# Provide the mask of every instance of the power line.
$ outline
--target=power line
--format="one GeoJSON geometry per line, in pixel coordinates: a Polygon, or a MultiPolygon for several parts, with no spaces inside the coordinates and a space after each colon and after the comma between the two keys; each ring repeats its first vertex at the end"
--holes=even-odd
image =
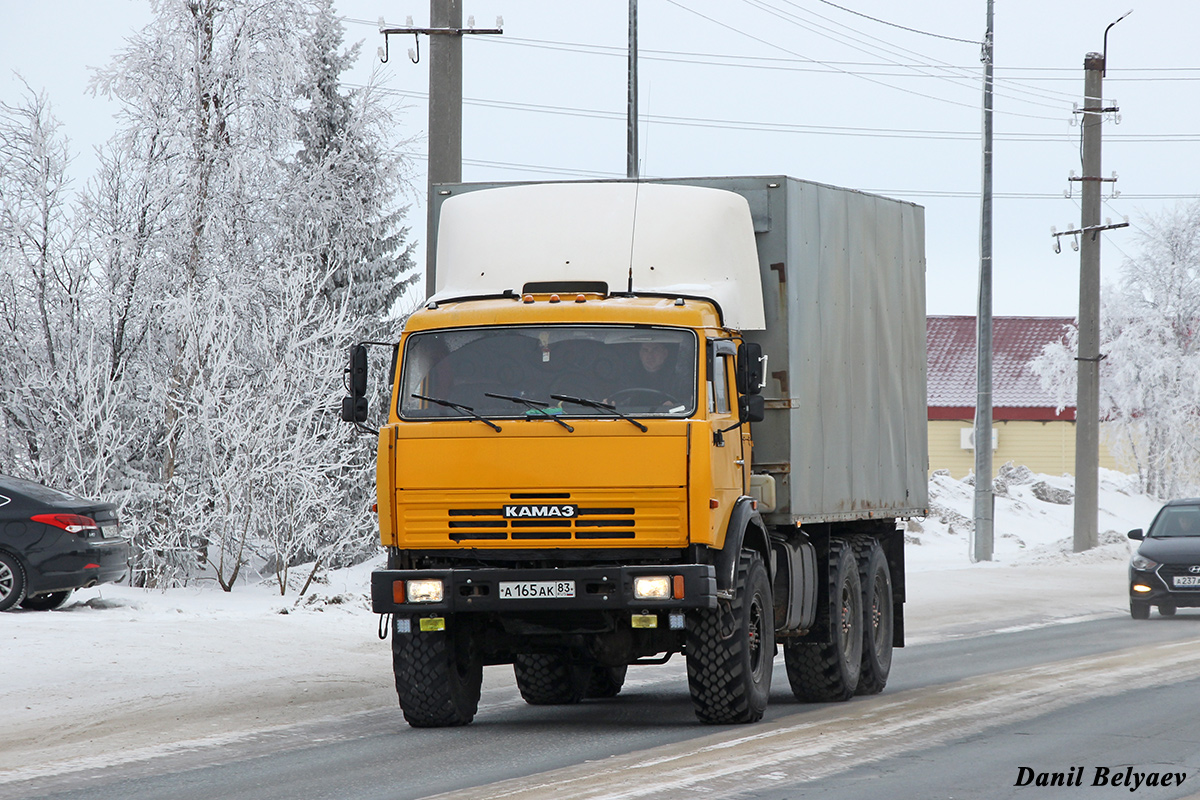
{"type": "MultiPolygon", "coordinates": [[[[824,35],[819,31],[827,31],[830,35],[847,39],[843,43],[859,51],[868,53],[878,50],[895,54],[908,55],[936,61],[937,65],[919,66],[914,69],[956,70],[955,74],[931,76],[960,87],[975,90],[978,80],[973,70],[952,67],[945,62],[930,58],[925,54],[894,45],[889,42],[800,7],[790,0],[781,0],[786,4],[816,18],[870,39],[874,44],[835,31],[819,23],[810,23],[789,12],[782,11],[763,0],[742,0],[747,4],[818,35],[824,35]],[[858,47],[855,42],[865,47],[858,47]]],[[[1031,87],[1015,88],[1014,92],[1054,102],[1046,103],[1005,95],[1015,100],[1045,107],[1059,109],[1065,99],[1074,99],[1074,95],[1031,87]]],[[[1014,82],[1013,87],[1022,86],[1014,82]]]]}
{"type": "Polygon", "coordinates": [[[983,42],[943,35],[908,27],[887,21],[841,6],[827,0],[818,1],[848,13],[888,26],[910,32],[935,38],[980,46],[983,42]]]}
{"type": "MultiPolygon", "coordinates": [[[[979,191],[935,190],[863,189],[869,193],[897,197],[965,198],[978,198],[979,191]]],[[[1200,199],[1200,194],[1151,193],[1139,194],[1129,194],[1121,193],[1120,200],[1179,200],[1200,199]]],[[[1062,193],[1002,192],[996,192],[993,197],[1003,199],[1038,200],[1061,201],[1065,199],[1062,193]]]]}
{"type": "MultiPolygon", "coordinates": [[[[508,162],[463,158],[463,165],[493,168],[515,171],[586,178],[622,178],[626,175],[621,172],[585,170],[577,168],[561,168],[542,165],[533,165],[508,162]]],[[[418,153],[411,156],[414,161],[427,161],[428,157],[424,154],[418,153]]]]}
{"type": "MultiPolygon", "coordinates": [[[[647,114],[640,117],[649,123],[690,127],[787,133],[931,140],[951,140],[972,141],[979,139],[979,132],[920,129],[881,129],[846,126],[815,125],[647,114]]],[[[589,119],[624,120],[622,112],[474,98],[464,98],[464,104],[495,109],[567,116],[589,119]]],[[[1163,144],[1200,142],[1200,133],[1182,133],[1178,134],[1111,135],[1107,141],[1122,143],[1154,143],[1163,144]]],[[[1074,143],[1076,138],[1073,133],[1055,134],[1040,134],[1029,131],[996,135],[997,140],[1016,142],[1041,143],[1074,143]]],[[[427,99],[427,92],[397,89],[375,86],[375,91],[416,99],[427,99]]],[[[360,84],[348,84],[349,88],[365,88],[360,84]]]]}
{"type": "MultiPolygon", "coordinates": [[[[953,72],[968,72],[978,67],[971,65],[962,66],[945,63],[918,63],[863,61],[819,61],[801,56],[792,58],[652,49],[641,48],[638,58],[674,63],[686,63],[712,66],[811,72],[844,72],[834,67],[911,70],[920,68],[953,72]]],[[[480,39],[480,45],[513,46],[623,58],[627,57],[627,47],[515,37],[506,34],[503,38],[480,39]]],[[[1123,73],[1146,73],[1144,77],[1133,75],[1106,75],[1106,82],[1183,81],[1200,81],[1200,67],[1145,67],[1114,70],[1123,73]],[[1163,72],[1194,73],[1193,75],[1161,76],[1163,72]]],[[[996,66],[997,72],[1027,72],[1064,73],[1063,75],[1027,76],[1022,81],[1057,81],[1078,82],[1076,67],[996,66]]],[[[901,78],[936,78],[940,76],[918,72],[863,72],[864,75],[901,78]]],[[[342,16],[342,21],[377,28],[377,22],[342,16]]],[[[1011,79],[997,75],[997,84],[1011,79]]],[[[1073,98],[1074,94],[1058,93],[1073,98]]]]}
{"type": "MultiPolygon", "coordinates": [[[[974,105],[907,89],[836,67],[830,63],[814,59],[813,62],[823,64],[838,72],[865,80],[894,90],[932,100],[973,110],[977,110],[974,105]]],[[[798,53],[722,22],[700,12],[689,8],[674,0],[665,0],[669,4],[689,13],[700,17],[714,24],[752,40],[794,56],[804,57],[798,53]]],[[[1048,120],[1057,120],[1061,118],[1042,115],[1036,115],[1010,111],[1001,113],[1011,116],[1048,120]]]]}

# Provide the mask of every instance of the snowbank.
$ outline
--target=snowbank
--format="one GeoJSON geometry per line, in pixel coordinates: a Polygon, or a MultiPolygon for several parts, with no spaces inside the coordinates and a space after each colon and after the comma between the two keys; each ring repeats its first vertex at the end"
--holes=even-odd
{"type": "MultiPolygon", "coordinates": [[[[109,585],[78,592],[60,611],[0,613],[0,707],[5,709],[5,725],[0,728],[0,783],[180,749],[319,718],[395,706],[388,646],[377,638],[377,619],[368,608],[369,564],[339,572],[304,599],[280,596],[272,585],[239,587],[229,595],[213,587],[149,591],[109,585]]],[[[1072,506],[1058,503],[1073,487],[1073,481],[1006,468],[996,500],[994,562],[971,564],[968,558],[974,487],[940,474],[931,479],[932,510],[928,518],[912,522],[907,533],[908,586],[907,631],[910,645],[1028,625],[1042,625],[1126,613],[1125,567],[1130,550],[1126,530],[1147,525],[1160,504],[1136,493],[1129,476],[1101,471],[1100,547],[1081,555],[1071,552],[1072,506]]]]}

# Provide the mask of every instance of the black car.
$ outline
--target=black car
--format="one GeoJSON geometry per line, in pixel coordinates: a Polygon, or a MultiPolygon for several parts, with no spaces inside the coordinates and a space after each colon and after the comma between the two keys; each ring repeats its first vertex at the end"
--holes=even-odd
{"type": "Polygon", "coordinates": [[[1142,542],[1130,563],[1130,611],[1133,619],[1147,619],[1153,604],[1162,616],[1172,616],[1179,607],[1200,607],[1200,498],[1170,501],[1158,512],[1147,533],[1138,528],[1129,532],[1128,538],[1142,542]]]}
{"type": "Polygon", "coordinates": [[[116,508],[113,504],[89,501],[26,480],[0,475],[0,612],[19,603],[24,609],[45,610],[60,607],[75,589],[121,579],[128,570],[129,545],[121,536],[116,508]]]}

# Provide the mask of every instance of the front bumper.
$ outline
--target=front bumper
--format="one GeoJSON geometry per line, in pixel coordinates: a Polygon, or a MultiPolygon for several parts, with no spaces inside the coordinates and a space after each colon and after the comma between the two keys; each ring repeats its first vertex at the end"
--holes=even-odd
{"type": "Polygon", "coordinates": [[[1200,587],[1192,588],[1174,588],[1171,584],[1172,576],[1159,574],[1164,567],[1160,566],[1153,571],[1130,569],[1130,589],[1129,593],[1131,601],[1147,603],[1151,605],[1168,605],[1180,608],[1191,608],[1200,607],[1200,587]],[[1149,587],[1149,591],[1136,591],[1134,587],[1139,586],[1149,587]]]}
{"type": "Polygon", "coordinates": [[[715,570],[711,565],[676,564],[630,567],[581,567],[530,569],[483,568],[410,570],[380,570],[372,573],[372,605],[374,613],[448,613],[471,612],[605,610],[649,611],[666,609],[717,608],[717,592],[715,570]],[[681,576],[683,580],[682,597],[658,600],[638,599],[633,594],[634,577],[651,575],[681,576]],[[434,603],[396,602],[394,591],[395,582],[439,578],[444,582],[443,601],[434,603]],[[574,597],[504,597],[501,592],[501,583],[536,583],[574,583],[574,597]]]}

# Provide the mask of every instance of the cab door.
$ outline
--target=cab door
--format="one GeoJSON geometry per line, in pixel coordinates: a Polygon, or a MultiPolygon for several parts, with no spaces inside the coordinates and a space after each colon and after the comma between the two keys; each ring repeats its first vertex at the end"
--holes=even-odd
{"type": "Polygon", "coordinates": [[[706,391],[707,398],[712,496],[710,504],[710,523],[714,541],[720,541],[724,534],[734,505],[743,492],[745,464],[741,431],[737,428],[738,414],[734,376],[736,345],[730,339],[709,339],[707,348],[706,391]]]}

